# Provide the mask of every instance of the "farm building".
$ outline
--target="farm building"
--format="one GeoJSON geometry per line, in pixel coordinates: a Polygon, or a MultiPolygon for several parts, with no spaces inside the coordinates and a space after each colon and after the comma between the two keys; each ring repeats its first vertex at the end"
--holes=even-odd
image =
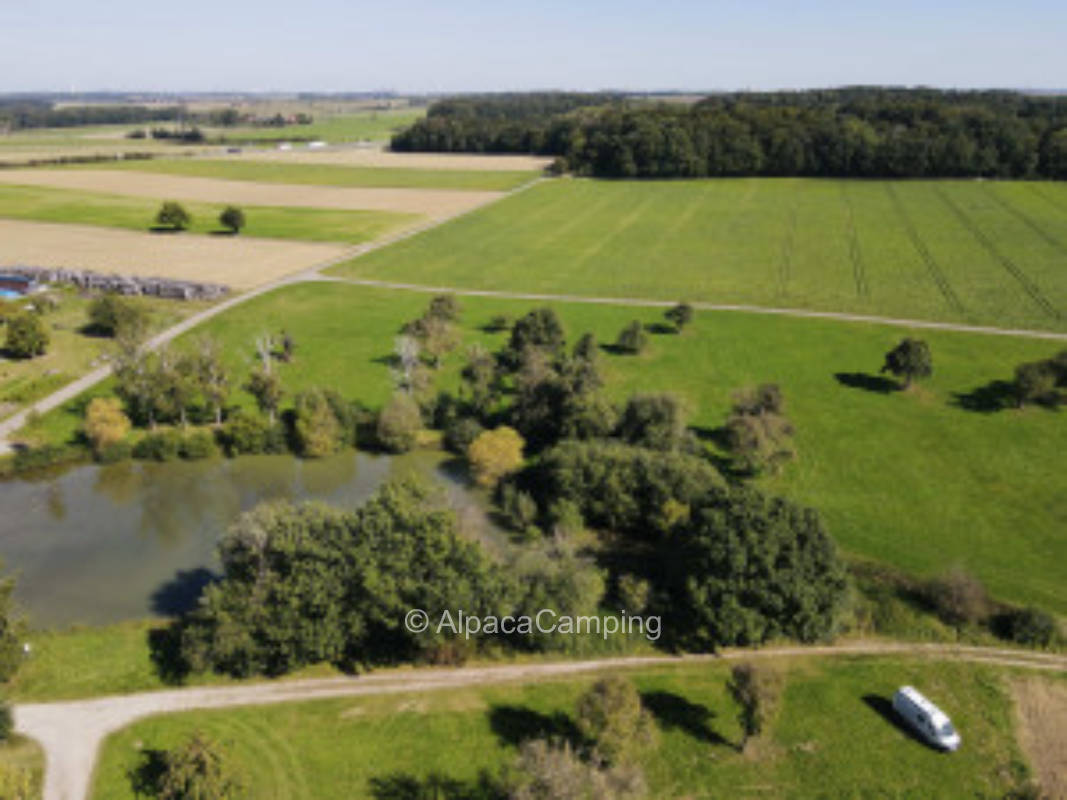
{"type": "Polygon", "coordinates": [[[20,275],[0,273],[0,298],[14,298],[29,294],[37,290],[40,286],[39,282],[33,277],[20,275]]]}

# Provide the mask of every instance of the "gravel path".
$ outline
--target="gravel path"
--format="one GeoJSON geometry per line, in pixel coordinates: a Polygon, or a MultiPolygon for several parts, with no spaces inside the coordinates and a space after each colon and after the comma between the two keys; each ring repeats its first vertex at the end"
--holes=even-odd
{"type": "MultiPolygon", "coordinates": [[[[759,306],[742,304],[725,304],[695,301],[689,304],[698,310],[743,313],[832,320],[859,323],[875,324],[918,329],[942,330],[969,333],[1062,341],[1067,341],[1067,333],[1026,329],[1016,329],[904,318],[826,311],[759,306]]],[[[373,279],[349,278],[320,273],[308,279],[340,282],[372,287],[437,294],[448,293],[462,296],[528,300],[536,302],[558,302],[657,308],[667,308],[676,305],[676,301],[669,301],[637,298],[469,289],[449,286],[433,286],[373,279]]]]}
{"type": "Polygon", "coordinates": [[[730,650],[717,655],[678,657],[639,657],[487,667],[407,669],[386,671],[357,677],[260,683],[229,687],[180,689],[66,702],[17,705],[14,712],[17,731],[40,742],[46,754],[46,770],[43,800],[88,800],[93,767],[103,738],[145,716],[199,709],[210,709],[345,697],[430,691],[513,682],[530,682],[594,672],[706,661],[805,656],[906,655],[942,660],[958,660],[1038,670],[1067,672],[1067,656],[1014,650],[960,646],[879,642],[855,642],[832,646],[767,648],[760,650],[730,650]]]}

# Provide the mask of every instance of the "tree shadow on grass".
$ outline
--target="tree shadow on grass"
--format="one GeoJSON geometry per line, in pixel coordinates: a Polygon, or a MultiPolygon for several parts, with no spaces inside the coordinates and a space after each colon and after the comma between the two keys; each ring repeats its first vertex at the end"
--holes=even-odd
{"type": "Polygon", "coordinates": [[[841,385],[851,388],[882,394],[889,394],[901,390],[899,383],[893,380],[880,376],[857,372],[838,372],[833,376],[841,385]]]}
{"type": "Polygon", "coordinates": [[[165,626],[149,629],[147,636],[150,656],[158,676],[167,685],[182,685],[190,672],[189,664],[181,653],[181,639],[182,629],[181,622],[176,620],[165,626]]]}
{"type": "Polygon", "coordinates": [[[161,789],[160,785],[166,770],[166,750],[150,749],[142,751],[139,763],[128,771],[127,775],[134,795],[138,797],[157,797],[161,789]]]}
{"type": "Polygon", "coordinates": [[[863,697],[864,703],[887,722],[914,741],[932,749],[937,750],[918,734],[912,727],[908,725],[894,709],[891,700],[882,696],[873,694],[868,694],[863,697]]]}
{"type": "Polygon", "coordinates": [[[559,739],[567,741],[577,749],[585,744],[585,739],[569,716],[562,712],[546,714],[523,707],[513,706],[493,706],[489,713],[489,719],[492,730],[504,743],[514,746],[531,739],[559,739]]]}
{"type": "MultiPolygon", "coordinates": [[[[995,380],[983,386],[974,389],[970,392],[954,394],[952,404],[963,409],[979,413],[995,413],[1006,410],[1019,408],[1019,402],[1014,383],[1002,380],[995,380]]],[[[1036,405],[1051,411],[1057,411],[1062,399],[1054,390],[1045,397],[1031,401],[1029,405],[1036,405]]]]}
{"type": "Polygon", "coordinates": [[[731,746],[723,736],[714,730],[709,724],[716,714],[702,704],[694,703],[679,695],[664,691],[654,691],[641,693],[642,703],[656,719],[664,729],[678,728],[693,738],[706,743],[727,746],[731,746]]]}
{"type": "Polygon", "coordinates": [[[659,322],[645,324],[645,330],[650,333],[656,335],[673,335],[679,333],[675,326],[659,322]]]}
{"type": "Polygon", "coordinates": [[[375,800],[504,800],[506,793],[484,771],[476,781],[462,781],[449,778],[438,773],[432,773],[424,778],[405,773],[397,773],[383,777],[375,777],[370,780],[371,797],[375,800]]]}
{"type": "Polygon", "coordinates": [[[173,577],[154,591],[150,599],[152,609],[154,613],[166,616],[177,616],[193,608],[196,604],[204,588],[220,577],[208,569],[200,567],[189,570],[178,570],[173,577]]]}

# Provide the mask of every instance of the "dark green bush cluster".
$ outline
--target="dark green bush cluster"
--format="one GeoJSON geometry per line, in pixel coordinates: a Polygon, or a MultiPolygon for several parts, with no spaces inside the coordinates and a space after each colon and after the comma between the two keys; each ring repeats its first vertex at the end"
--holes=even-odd
{"type": "Polygon", "coordinates": [[[242,517],[219,544],[224,578],[206,589],[198,606],[178,623],[181,656],[192,669],[212,669],[236,675],[285,673],[302,665],[326,661],[349,667],[430,656],[436,649],[455,639],[447,629],[439,634],[435,626],[424,634],[411,633],[403,626],[406,613],[415,607],[437,616],[443,609],[462,609],[473,615],[500,614],[510,607],[508,582],[475,545],[458,536],[454,514],[434,508],[423,491],[409,484],[388,484],[359,510],[347,513],[320,505],[263,505],[242,517]]]}
{"type": "Polygon", "coordinates": [[[145,435],[132,449],[132,455],[138,459],[166,462],[178,459],[193,460],[208,458],[218,454],[214,433],[206,429],[194,429],[187,431],[176,429],[167,429],[145,435]]]}

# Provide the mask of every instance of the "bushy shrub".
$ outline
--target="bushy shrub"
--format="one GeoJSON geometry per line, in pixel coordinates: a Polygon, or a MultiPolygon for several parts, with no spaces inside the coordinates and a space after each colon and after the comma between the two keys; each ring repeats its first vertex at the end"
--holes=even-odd
{"type": "Polygon", "coordinates": [[[183,436],[179,453],[182,458],[188,460],[197,460],[213,457],[218,454],[214,433],[210,430],[201,428],[190,431],[183,436]]]}
{"type": "Polygon", "coordinates": [[[121,338],[131,341],[140,341],[148,327],[148,313],[140,301],[111,293],[107,293],[93,300],[87,310],[90,330],[97,335],[121,338]]]}
{"type": "Polygon", "coordinates": [[[515,531],[526,533],[536,523],[538,516],[538,507],[536,502],[529,493],[521,490],[511,483],[505,483],[500,486],[498,493],[498,505],[502,516],[506,524],[515,531]]]}
{"type": "Polygon", "coordinates": [[[232,456],[244,454],[259,454],[267,451],[266,440],[270,426],[265,418],[242,411],[238,411],[230,417],[220,430],[218,436],[220,443],[227,455],[232,456]]]}
{"type": "Polygon", "coordinates": [[[8,319],[5,344],[6,352],[12,357],[22,359],[30,359],[42,355],[46,352],[50,342],[50,335],[40,316],[31,312],[25,312],[8,319]]]}
{"type": "Polygon", "coordinates": [[[16,474],[27,474],[62,465],[74,463],[87,459],[91,455],[88,449],[84,447],[65,445],[50,445],[18,450],[12,461],[12,471],[16,474]]]}
{"type": "Polygon", "coordinates": [[[621,330],[615,344],[616,349],[621,352],[631,354],[638,354],[644,351],[648,344],[649,338],[641,322],[635,319],[621,330]]]}
{"type": "Polygon", "coordinates": [[[733,668],[727,686],[728,690],[740,708],[738,718],[744,738],[743,745],[751,738],[759,735],[766,727],[781,690],[779,676],[770,668],[746,662],[737,665],[733,668]]]}
{"type": "Polygon", "coordinates": [[[397,392],[379,413],[377,424],[377,439],[380,446],[385,450],[396,453],[406,452],[414,448],[417,442],[417,436],[423,425],[421,412],[415,400],[407,393],[397,392]]]}
{"type": "Polygon", "coordinates": [[[984,586],[978,578],[961,568],[954,567],[928,583],[925,592],[928,602],[942,620],[950,625],[958,626],[979,624],[988,620],[992,609],[992,603],[984,586]]]}
{"type": "Polygon", "coordinates": [[[625,678],[616,675],[601,679],[579,698],[576,711],[577,726],[586,738],[594,743],[595,753],[600,759],[609,764],[634,761],[638,754],[654,747],[657,739],[657,732],[651,715],[642,705],[641,698],[633,684],[625,678]]]}
{"type": "Polygon", "coordinates": [[[131,425],[130,421],[123,411],[121,402],[116,398],[95,397],[90,402],[86,410],[84,429],[86,437],[90,442],[97,454],[123,440],[129,432],[131,425]]]}
{"type": "Polygon", "coordinates": [[[120,462],[129,459],[133,453],[133,446],[127,441],[116,441],[99,448],[95,453],[97,461],[103,464],[111,464],[120,462]]]}
{"type": "Polygon", "coordinates": [[[333,408],[339,406],[343,413],[343,402],[338,398],[332,403],[321,389],[312,389],[301,393],[295,398],[294,419],[294,436],[300,453],[306,457],[315,458],[326,456],[336,452],[351,442],[354,437],[351,427],[347,430],[338,419],[333,408]]]}
{"type": "Polygon", "coordinates": [[[1040,609],[1033,607],[1028,607],[1011,611],[1004,615],[1000,625],[1006,637],[1017,643],[1035,647],[1050,647],[1057,638],[1057,624],[1055,618],[1050,614],[1040,609]]]}
{"type": "Polygon", "coordinates": [[[628,399],[618,424],[618,436],[628,444],[659,450],[674,450],[684,445],[687,428],[687,415],[685,407],[680,398],[673,394],[664,392],[653,394],[635,394],[628,399]]]}
{"type": "Polygon", "coordinates": [[[154,433],[150,433],[143,437],[133,448],[133,454],[137,459],[152,460],[162,462],[172,461],[179,458],[183,445],[183,436],[178,430],[168,429],[154,433]]]}
{"type": "Polygon", "coordinates": [[[483,431],[469,446],[467,456],[476,480],[481,485],[488,488],[494,488],[501,479],[519,469],[523,462],[523,450],[525,443],[518,431],[506,426],[501,426],[490,431],[483,431]]]}
{"type": "Polygon", "coordinates": [[[458,417],[444,430],[444,445],[451,452],[458,455],[465,455],[470,445],[484,430],[483,426],[475,419],[471,417],[458,417]]]}
{"type": "Polygon", "coordinates": [[[710,463],[696,456],[675,452],[654,451],[617,442],[563,442],[545,454],[531,477],[531,485],[535,486],[542,506],[547,507],[560,500],[568,500],[576,504],[589,525],[643,538],[653,538],[666,531],[663,511],[666,503],[672,500],[687,507],[708,493],[725,488],[725,481],[710,463]]]}

